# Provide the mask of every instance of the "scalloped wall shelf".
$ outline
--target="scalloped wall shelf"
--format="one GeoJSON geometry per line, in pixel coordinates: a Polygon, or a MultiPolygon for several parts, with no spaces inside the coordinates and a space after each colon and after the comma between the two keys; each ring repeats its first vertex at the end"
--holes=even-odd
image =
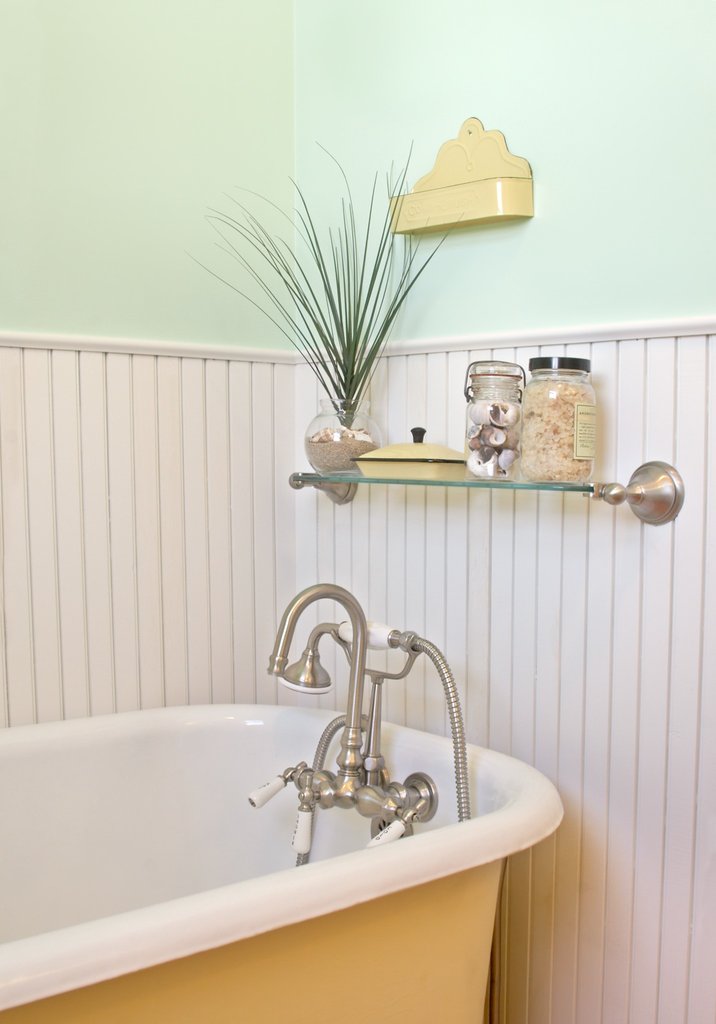
{"type": "Polygon", "coordinates": [[[394,198],[392,202],[392,230],[396,233],[414,233],[443,230],[453,227],[532,217],[534,213],[532,172],[527,159],[510,154],[503,133],[497,130],[486,131],[481,121],[473,117],[463,123],[457,137],[443,144],[438,152],[433,170],[418,180],[411,192],[394,198]]]}

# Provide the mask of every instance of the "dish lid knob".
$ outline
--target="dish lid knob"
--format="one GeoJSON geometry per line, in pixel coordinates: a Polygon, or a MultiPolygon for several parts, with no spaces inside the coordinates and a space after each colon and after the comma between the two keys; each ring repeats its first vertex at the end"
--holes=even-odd
{"type": "Polygon", "coordinates": [[[414,443],[418,444],[422,444],[426,433],[426,429],[421,427],[415,427],[410,430],[412,435],[414,443]]]}

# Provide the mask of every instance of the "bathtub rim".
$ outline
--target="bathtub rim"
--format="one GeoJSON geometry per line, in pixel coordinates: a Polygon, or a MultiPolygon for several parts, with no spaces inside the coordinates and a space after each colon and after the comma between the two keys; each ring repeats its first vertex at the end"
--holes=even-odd
{"type": "MultiPolygon", "coordinates": [[[[451,824],[413,837],[409,844],[398,843],[377,849],[363,849],[304,866],[299,873],[291,868],[0,945],[0,1011],[242,940],[305,920],[329,914],[382,896],[498,860],[534,845],[555,831],[564,816],[561,800],[553,784],[534,767],[507,755],[471,744],[470,748],[490,770],[502,766],[508,780],[521,785],[501,808],[465,822],[451,824]]],[[[132,724],[151,729],[151,719],[181,722],[199,717],[207,721],[294,713],[324,723],[334,718],[336,711],[280,705],[219,704],[193,705],[125,712],[37,725],[13,727],[0,733],[0,742],[16,743],[41,730],[48,739],[91,727],[121,732],[132,724]]],[[[387,722],[385,726],[417,735],[425,742],[451,743],[444,737],[387,722]]]]}

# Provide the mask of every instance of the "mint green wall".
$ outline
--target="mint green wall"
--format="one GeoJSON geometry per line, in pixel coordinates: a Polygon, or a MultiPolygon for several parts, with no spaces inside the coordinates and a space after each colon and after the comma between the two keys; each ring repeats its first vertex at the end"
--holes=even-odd
{"type": "Polygon", "coordinates": [[[713,246],[716,239],[716,63],[711,52],[716,34],[715,0],[590,0],[578,5],[559,0],[447,0],[441,5],[411,0],[308,0],[292,4],[290,0],[124,0],[1,0],[0,16],[0,331],[39,331],[255,345],[281,344],[280,336],[257,312],[199,269],[185,253],[211,263],[217,257],[202,213],[236,183],[256,189],[289,207],[292,167],[314,202],[328,210],[339,185],[335,173],[313,142],[322,142],[343,162],[357,191],[367,191],[373,172],[403,158],[413,140],[413,179],[431,168],[437,148],[472,114],[504,132],[513,151],[530,159],[535,175],[536,217],[531,222],[459,231],[446,243],[397,326],[396,337],[412,337],[713,314],[716,310],[713,246]]]}
{"type": "Polygon", "coordinates": [[[576,4],[558,0],[445,0],[441,3],[406,0],[313,0],[296,5],[296,163],[298,180],[330,192],[337,182],[313,140],[327,146],[344,164],[356,189],[365,191],[374,171],[404,158],[413,139],[412,181],[431,169],[437,150],[470,115],[505,133],[511,151],[530,160],[535,178],[536,217],[529,222],[462,230],[446,242],[394,334],[401,338],[715,314],[716,310],[716,58],[716,3],[712,0],[591,0],[576,4]]]}
{"type": "Polygon", "coordinates": [[[191,262],[185,251],[205,260],[214,258],[211,234],[203,219],[206,207],[221,200],[222,192],[239,183],[287,201],[293,164],[293,12],[290,0],[56,0],[1,0],[0,19],[0,329],[263,345],[276,341],[276,331],[253,310],[191,262]]]}

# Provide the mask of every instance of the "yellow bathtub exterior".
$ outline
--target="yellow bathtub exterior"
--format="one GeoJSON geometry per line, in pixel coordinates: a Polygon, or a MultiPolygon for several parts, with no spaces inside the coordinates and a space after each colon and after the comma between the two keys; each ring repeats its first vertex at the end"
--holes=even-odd
{"type": "Polygon", "coordinates": [[[242,1024],[332,1024],[344,1016],[352,1020],[372,1019],[387,1024],[475,1024],[482,1019],[502,861],[497,861],[329,914],[208,951],[5,1011],[0,1016],[3,1024],[242,1024]]]}

